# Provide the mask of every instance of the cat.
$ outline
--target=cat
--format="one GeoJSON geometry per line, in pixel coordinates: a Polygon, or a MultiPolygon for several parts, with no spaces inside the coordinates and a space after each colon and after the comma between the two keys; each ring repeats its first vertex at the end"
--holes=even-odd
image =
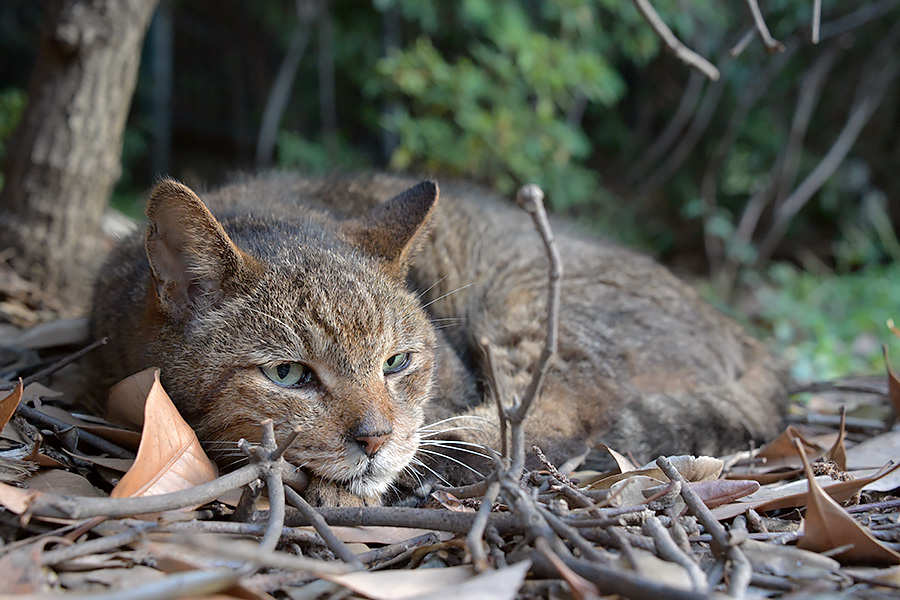
{"type": "MultiPolygon", "coordinates": [[[[93,336],[110,338],[93,360],[99,383],[105,387],[150,365],[160,366],[163,385],[202,441],[227,443],[259,439],[259,422],[271,417],[279,440],[297,426],[302,431],[285,457],[311,474],[307,498],[318,505],[375,505],[394,498],[398,479],[413,488],[423,478],[463,484],[490,467],[487,448],[498,447],[496,415],[481,339],[493,348],[495,385],[506,401],[521,396],[545,340],[548,258],[528,215],[479,188],[461,182],[438,185],[391,175],[309,178],[285,173],[246,178],[203,196],[209,207],[191,189],[169,178],[156,185],[147,204],[147,233],[124,242],[111,254],[97,281],[91,319],[93,336]]],[[[597,441],[647,460],[665,453],[717,453],[776,435],[782,424],[785,380],[778,364],[765,347],[656,262],[638,253],[582,235],[561,223],[553,223],[564,267],[558,350],[526,422],[527,438],[556,462],[584,453],[597,441]]]]}

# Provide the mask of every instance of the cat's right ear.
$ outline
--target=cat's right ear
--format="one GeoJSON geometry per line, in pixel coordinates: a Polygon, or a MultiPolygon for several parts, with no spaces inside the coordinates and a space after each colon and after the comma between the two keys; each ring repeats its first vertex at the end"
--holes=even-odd
{"type": "Polygon", "coordinates": [[[168,178],[155,185],[147,205],[148,226],[145,243],[157,295],[164,309],[177,318],[185,318],[193,312],[215,304],[240,280],[240,275],[249,268],[254,260],[236,247],[218,222],[195,193],[189,187],[168,178]]]}
{"type": "Polygon", "coordinates": [[[423,181],[389,200],[375,207],[359,219],[347,221],[343,224],[341,230],[345,237],[371,255],[381,260],[388,272],[400,279],[404,279],[411,258],[417,250],[430,226],[435,210],[439,194],[437,183],[433,181],[423,181]]]}

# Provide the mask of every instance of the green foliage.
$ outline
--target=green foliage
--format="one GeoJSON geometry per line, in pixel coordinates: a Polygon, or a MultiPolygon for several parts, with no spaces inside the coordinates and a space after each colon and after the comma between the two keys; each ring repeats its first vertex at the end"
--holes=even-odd
{"type": "Polygon", "coordinates": [[[900,315],[900,263],[884,266],[872,265],[859,272],[840,275],[804,272],[786,263],[777,263],[770,266],[763,275],[754,273],[750,275],[754,298],[759,307],[760,324],[772,333],[777,350],[791,365],[792,375],[799,381],[819,380],[851,375],[884,373],[881,344],[888,343],[894,350],[894,356],[900,354],[900,342],[886,328],[887,319],[897,320],[900,315]]]}
{"type": "MultiPolygon", "coordinates": [[[[523,3],[512,1],[467,0],[459,3],[455,21],[467,35],[457,56],[451,49],[455,40],[442,39],[444,51],[437,50],[434,37],[422,33],[413,43],[378,62],[379,81],[370,87],[371,94],[393,99],[398,108],[385,119],[384,126],[399,135],[399,145],[390,160],[394,169],[415,168],[480,179],[507,195],[523,182],[535,181],[544,187],[554,206],[563,208],[588,202],[597,195],[598,175],[584,164],[595,148],[578,123],[586,103],[615,104],[624,92],[623,80],[599,50],[604,36],[598,33],[596,8],[592,3],[569,0],[566,11],[550,2],[539,11],[527,11],[523,3]]],[[[380,2],[378,8],[399,7],[408,18],[416,19],[424,32],[432,31],[438,8],[435,3],[380,2]]]]}
{"type": "Polygon", "coordinates": [[[314,174],[322,174],[339,169],[346,170],[363,169],[367,164],[366,157],[349,145],[339,143],[336,149],[336,156],[333,162],[323,143],[306,140],[302,135],[287,131],[281,131],[278,136],[276,144],[277,148],[278,163],[281,168],[296,169],[302,172],[314,174]]]}

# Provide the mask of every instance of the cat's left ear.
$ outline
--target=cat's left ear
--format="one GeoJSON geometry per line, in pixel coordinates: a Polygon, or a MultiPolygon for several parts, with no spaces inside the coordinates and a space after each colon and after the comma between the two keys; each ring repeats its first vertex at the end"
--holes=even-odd
{"type": "Polygon", "coordinates": [[[391,199],[375,207],[361,218],[345,222],[341,228],[342,233],[353,243],[368,253],[382,260],[390,273],[399,278],[404,278],[411,258],[424,238],[435,210],[439,194],[438,184],[433,181],[423,181],[391,199]]]}

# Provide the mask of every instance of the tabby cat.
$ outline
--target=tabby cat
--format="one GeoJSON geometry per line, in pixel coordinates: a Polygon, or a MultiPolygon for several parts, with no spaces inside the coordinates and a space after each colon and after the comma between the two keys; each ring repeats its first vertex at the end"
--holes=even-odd
{"type": "MultiPolygon", "coordinates": [[[[438,185],[385,175],[316,179],[282,174],[245,179],[200,197],[173,179],[159,182],[148,199],[146,236],[121,243],[108,260],[97,282],[92,321],[94,334],[111,340],[96,356],[95,365],[107,385],[151,365],[160,366],[164,387],[202,441],[232,443],[241,438],[259,440],[259,422],[273,418],[279,439],[298,426],[303,430],[286,457],[309,473],[313,482],[305,495],[319,505],[362,505],[396,500],[396,487],[434,478],[460,484],[489,466],[483,446],[497,447],[496,409],[487,384],[482,339],[493,347],[497,385],[505,399],[520,397],[546,337],[547,257],[527,214],[480,189],[460,183],[445,184],[438,202],[438,185]]],[[[647,257],[576,233],[557,223],[556,236],[564,267],[558,353],[526,422],[528,442],[540,445],[552,460],[566,460],[599,441],[648,461],[662,453],[715,453],[771,436],[780,429],[784,382],[770,353],[732,321],[703,302],[693,290],[647,257]]]]}

